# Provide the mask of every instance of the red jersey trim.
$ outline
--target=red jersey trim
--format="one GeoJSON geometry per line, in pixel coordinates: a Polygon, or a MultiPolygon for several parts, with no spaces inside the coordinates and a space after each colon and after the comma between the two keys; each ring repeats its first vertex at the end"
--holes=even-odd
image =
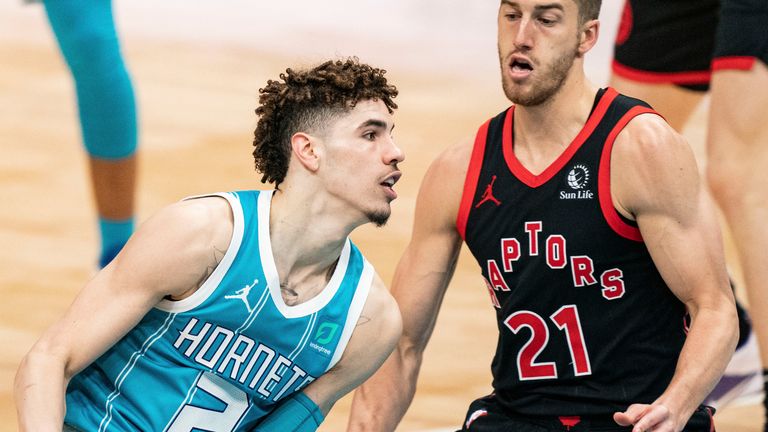
{"type": "Polygon", "coordinates": [[[617,136],[629,122],[635,117],[641,114],[649,113],[658,114],[650,108],[639,106],[635,106],[622,116],[613,128],[607,137],[601,156],[598,177],[598,195],[601,209],[605,219],[610,227],[619,235],[630,240],[641,242],[643,241],[639,228],[626,223],[620,216],[613,204],[612,199],[610,178],[611,170],[610,164],[613,145],[617,136]]]}
{"type": "Polygon", "coordinates": [[[630,80],[646,83],[665,83],[691,85],[702,84],[709,84],[711,77],[711,70],[678,72],[657,72],[645,71],[632,68],[619,63],[615,60],[612,61],[612,71],[617,75],[630,80]]]}
{"type": "Polygon", "coordinates": [[[465,240],[466,226],[477,186],[484,156],[484,153],[487,141],[488,128],[491,120],[489,119],[478,129],[464,183],[464,187],[456,222],[457,229],[462,239],[465,240]]]}
{"type": "Polygon", "coordinates": [[[728,56],[724,57],[719,57],[712,60],[712,70],[751,70],[756,60],[756,57],[750,56],[728,56]]]}
{"type": "Polygon", "coordinates": [[[514,112],[514,106],[510,108],[504,120],[502,144],[504,157],[508,167],[514,176],[522,182],[532,188],[539,187],[548,181],[563,168],[591,134],[602,119],[611,103],[618,94],[614,89],[608,88],[589,117],[579,133],[558,158],[547,167],[544,171],[537,175],[532,174],[528,169],[523,166],[514,154],[514,147],[512,127],[514,112]]]}

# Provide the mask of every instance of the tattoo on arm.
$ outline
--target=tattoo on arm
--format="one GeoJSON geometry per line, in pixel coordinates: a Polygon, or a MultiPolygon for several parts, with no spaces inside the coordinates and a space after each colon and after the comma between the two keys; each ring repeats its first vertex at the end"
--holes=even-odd
{"type": "Polygon", "coordinates": [[[356,326],[360,326],[366,324],[371,321],[371,318],[364,315],[361,315],[359,318],[357,323],[356,326]]]}
{"type": "Polygon", "coordinates": [[[211,260],[198,281],[197,286],[199,288],[205,282],[215,269],[224,257],[226,250],[220,250],[214,245],[212,255],[212,260],[211,260]]]}

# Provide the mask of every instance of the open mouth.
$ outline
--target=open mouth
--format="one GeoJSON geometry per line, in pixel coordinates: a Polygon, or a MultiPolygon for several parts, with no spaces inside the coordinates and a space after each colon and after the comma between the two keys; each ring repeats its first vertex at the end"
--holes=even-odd
{"type": "Polygon", "coordinates": [[[529,61],[522,59],[513,59],[510,65],[511,69],[514,73],[528,73],[532,71],[533,67],[529,61]]]}
{"type": "Polygon", "coordinates": [[[395,172],[386,177],[380,184],[381,186],[385,187],[387,191],[389,196],[393,199],[397,197],[397,195],[393,188],[394,186],[400,178],[402,174],[399,172],[395,172]]]}
{"type": "Polygon", "coordinates": [[[383,180],[380,184],[383,186],[391,188],[395,185],[401,176],[402,175],[398,172],[397,172],[390,175],[383,180]]]}

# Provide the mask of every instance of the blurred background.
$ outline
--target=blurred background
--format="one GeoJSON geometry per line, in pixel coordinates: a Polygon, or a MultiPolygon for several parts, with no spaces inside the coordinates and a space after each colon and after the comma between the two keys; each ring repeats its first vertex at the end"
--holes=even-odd
{"type": "MultiPolygon", "coordinates": [[[[362,61],[388,70],[388,77],[399,89],[395,139],[407,155],[392,218],[385,228],[362,227],[352,236],[387,283],[410,234],[416,190],[430,161],[443,149],[474,133],[481,123],[509,105],[500,88],[496,41],[496,1],[429,0],[287,1],[119,0],[113,3],[122,49],[135,88],[139,119],[139,175],[137,206],[139,223],[158,209],[185,196],[208,192],[264,187],[253,169],[251,142],[259,87],[288,67],[307,66],[331,58],[358,56],[362,61]]],[[[0,432],[17,430],[11,383],[19,361],[43,330],[58,318],[84,283],[96,272],[98,237],[72,82],[41,5],[0,0],[0,146],[5,156],[0,159],[0,378],[0,432]]],[[[398,431],[419,431],[455,427],[460,423],[469,402],[490,391],[490,363],[496,343],[494,314],[474,260],[464,250],[426,356],[415,401],[398,431]]],[[[603,3],[600,42],[586,57],[587,74],[596,85],[605,85],[622,1],[609,0],[603,3]]],[[[724,409],[718,416],[718,431],[758,431],[759,413],[757,405],[724,409]]],[[[343,431],[349,409],[349,396],[335,407],[320,430],[343,431]]],[[[703,106],[685,133],[698,153],[702,153],[705,115],[703,106]]]]}

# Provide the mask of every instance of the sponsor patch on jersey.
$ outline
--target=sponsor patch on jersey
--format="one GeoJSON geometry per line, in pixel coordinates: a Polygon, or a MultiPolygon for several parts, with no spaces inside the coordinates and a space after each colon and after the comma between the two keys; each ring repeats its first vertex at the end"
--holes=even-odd
{"type": "Polygon", "coordinates": [[[312,342],[310,342],[310,347],[323,354],[329,356],[332,352],[327,348],[322,345],[327,344],[333,340],[340,326],[338,324],[330,322],[324,322],[319,326],[312,342]]]}
{"type": "Polygon", "coordinates": [[[576,164],[571,168],[566,177],[567,188],[560,191],[560,199],[570,200],[585,199],[593,199],[595,196],[594,192],[589,188],[591,175],[590,171],[587,166],[580,164],[576,164]]]}

